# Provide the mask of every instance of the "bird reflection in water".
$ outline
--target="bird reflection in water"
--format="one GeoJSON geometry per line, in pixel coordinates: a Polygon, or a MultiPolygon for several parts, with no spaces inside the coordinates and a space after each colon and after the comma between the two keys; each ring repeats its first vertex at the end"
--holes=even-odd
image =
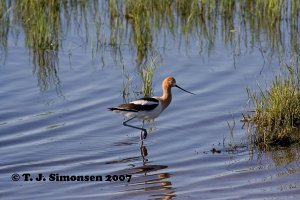
{"type": "Polygon", "coordinates": [[[140,156],[126,158],[118,160],[110,161],[105,164],[125,163],[129,163],[128,165],[133,167],[131,168],[122,170],[122,172],[119,171],[118,173],[127,174],[131,174],[132,178],[129,184],[123,185],[129,188],[122,192],[126,193],[130,192],[134,192],[138,195],[141,193],[145,193],[156,198],[163,199],[172,199],[175,195],[175,190],[172,186],[172,184],[170,180],[171,174],[164,172],[159,172],[169,167],[165,165],[161,165],[149,164],[148,155],[149,155],[147,147],[144,145],[144,141],[141,141],[140,150],[140,156]]]}

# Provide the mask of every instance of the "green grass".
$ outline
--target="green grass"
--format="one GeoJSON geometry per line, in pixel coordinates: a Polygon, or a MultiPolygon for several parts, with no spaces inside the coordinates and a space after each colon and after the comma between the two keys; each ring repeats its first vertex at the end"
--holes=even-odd
{"type": "MultiPolygon", "coordinates": [[[[133,51],[134,59],[138,67],[143,67],[147,61],[151,59],[153,51],[161,53],[168,50],[170,41],[174,43],[174,47],[185,48],[189,52],[191,44],[198,47],[199,55],[205,54],[210,55],[214,50],[217,38],[221,38],[223,44],[229,47],[235,55],[240,55],[244,52],[260,49],[263,56],[268,55],[270,59],[278,55],[280,60],[289,60],[299,55],[299,40],[300,0],[159,0],[127,0],[89,1],[69,0],[62,1],[56,0],[2,0],[0,4],[0,46],[5,58],[8,38],[12,36],[23,35],[25,44],[30,51],[35,68],[34,72],[39,78],[43,91],[53,82],[57,82],[58,78],[56,73],[58,60],[58,51],[63,50],[63,42],[67,43],[71,32],[84,40],[81,47],[86,48],[90,45],[93,53],[98,50],[103,57],[104,51],[110,51],[113,58],[117,63],[122,60],[123,52],[133,51]]],[[[144,75],[151,74],[151,69],[144,68],[147,72],[137,71],[142,75],[141,80],[149,85],[152,78],[144,75]]],[[[144,94],[150,93],[149,89],[145,89],[144,94]]]]}
{"type": "Polygon", "coordinates": [[[90,44],[92,48],[109,46],[113,48],[123,44],[127,44],[136,51],[136,61],[139,66],[150,58],[152,51],[161,47],[167,37],[172,37],[179,47],[184,46],[188,49],[190,44],[196,41],[199,48],[199,53],[209,53],[214,49],[216,38],[220,35],[224,44],[231,46],[239,54],[243,46],[251,50],[257,44],[264,42],[264,47],[283,56],[287,49],[292,53],[299,54],[298,40],[299,36],[300,1],[296,0],[190,0],[110,0],[101,2],[95,1],[83,1],[33,0],[13,0],[0,1],[0,44],[5,47],[9,31],[14,29],[12,25],[21,27],[25,33],[25,42],[28,48],[36,50],[58,50],[63,41],[61,40],[72,28],[77,27],[75,33],[86,39],[86,46],[90,44]],[[109,25],[109,31],[105,32],[105,25],[109,25]]]}
{"type": "Polygon", "coordinates": [[[254,142],[261,147],[285,146],[300,142],[300,93],[299,89],[300,77],[299,71],[295,67],[287,66],[285,71],[276,76],[269,88],[264,90],[259,85],[259,94],[247,90],[254,106],[254,111],[249,117],[250,121],[254,128],[255,139],[254,142]]]}
{"type": "Polygon", "coordinates": [[[128,103],[129,102],[130,90],[131,82],[132,78],[129,73],[125,70],[125,67],[126,66],[122,65],[122,75],[123,91],[122,90],[123,101],[124,103],[128,103]]]}
{"type": "Polygon", "coordinates": [[[150,59],[148,63],[141,67],[140,71],[140,75],[142,83],[142,91],[141,91],[144,97],[149,97],[153,95],[153,91],[152,84],[153,77],[155,73],[156,68],[159,66],[160,62],[160,58],[157,56],[153,57],[150,57],[150,59]]]}
{"type": "Polygon", "coordinates": [[[11,9],[10,6],[10,4],[5,1],[0,1],[0,57],[4,55],[4,63],[6,58],[7,52],[8,36],[9,32],[9,13],[11,9]],[[5,53],[2,53],[3,52],[5,53]]]}

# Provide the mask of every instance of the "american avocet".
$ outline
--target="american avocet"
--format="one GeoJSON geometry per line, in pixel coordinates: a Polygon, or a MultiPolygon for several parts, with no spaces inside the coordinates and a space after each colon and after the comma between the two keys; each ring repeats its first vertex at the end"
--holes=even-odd
{"type": "Polygon", "coordinates": [[[176,87],[188,93],[195,95],[195,94],[188,91],[176,85],[176,80],[172,77],[168,77],[163,80],[162,85],[163,95],[160,97],[155,96],[153,97],[147,97],[143,98],[124,104],[122,104],[116,107],[108,108],[110,110],[114,112],[119,113],[130,119],[123,122],[123,125],[141,130],[144,134],[143,137],[141,134],[141,139],[145,139],[147,137],[147,133],[146,129],[143,128],[144,123],[144,120],[150,120],[155,118],[159,116],[161,112],[165,110],[171,102],[172,98],[171,88],[176,87]],[[143,124],[142,127],[138,127],[131,125],[130,125],[126,123],[130,121],[135,118],[142,120],[143,120],[143,124]]]}

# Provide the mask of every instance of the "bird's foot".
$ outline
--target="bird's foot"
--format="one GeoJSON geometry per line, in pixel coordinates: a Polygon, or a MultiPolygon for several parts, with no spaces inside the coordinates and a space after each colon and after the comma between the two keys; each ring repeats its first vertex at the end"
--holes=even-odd
{"type": "Polygon", "coordinates": [[[141,133],[140,138],[141,140],[145,140],[147,136],[147,131],[146,130],[142,130],[141,133]]]}

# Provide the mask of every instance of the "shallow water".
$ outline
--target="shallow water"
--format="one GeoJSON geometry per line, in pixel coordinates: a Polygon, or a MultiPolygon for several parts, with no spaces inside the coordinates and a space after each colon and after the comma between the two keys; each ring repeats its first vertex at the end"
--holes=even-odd
{"type": "MultiPolygon", "coordinates": [[[[0,68],[1,101],[0,130],[1,134],[0,141],[1,156],[0,175],[0,195],[1,199],[103,199],[300,199],[299,162],[299,147],[280,149],[260,154],[246,145],[247,133],[246,128],[242,129],[241,113],[248,109],[246,87],[257,89],[257,82],[271,81],[275,72],[279,71],[276,59],[266,65],[266,60],[257,48],[234,59],[233,54],[219,41],[209,56],[198,54],[196,44],[192,44],[188,53],[169,42],[163,54],[163,61],[156,70],[153,81],[154,95],[161,95],[161,81],[167,76],[174,76],[180,86],[198,95],[194,96],[173,88],[173,102],[156,120],[146,125],[150,133],[144,143],[139,140],[139,131],[122,126],[123,117],[108,111],[107,108],[123,102],[122,93],[123,89],[121,64],[114,62],[109,50],[103,52],[104,64],[99,56],[92,56],[92,52],[80,47],[72,48],[72,55],[67,50],[59,52],[57,75],[54,82],[46,87],[36,75],[28,50],[20,39],[16,46],[11,36],[8,45],[7,58],[0,68]],[[125,181],[77,182],[49,181],[48,177],[52,173],[62,175],[107,175],[132,174],[130,182],[125,181]],[[24,181],[24,176],[18,181],[12,181],[11,176],[15,173],[21,174],[30,173],[34,179],[39,174],[43,174],[47,181],[24,181]],[[228,151],[228,142],[239,145],[235,151],[228,151]],[[211,153],[212,148],[219,149],[222,153],[211,153]],[[232,135],[228,123],[232,128],[232,135]]],[[[128,46],[127,54],[123,54],[126,71],[132,77],[130,90],[134,91],[141,87],[140,79],[136,74],[135,62],[128,46]]],[[[134,99],[136,95],[131,92],[130,99],[134,99]]],[[[133,124],[140,125],[136,120],[133,124]]]]}

